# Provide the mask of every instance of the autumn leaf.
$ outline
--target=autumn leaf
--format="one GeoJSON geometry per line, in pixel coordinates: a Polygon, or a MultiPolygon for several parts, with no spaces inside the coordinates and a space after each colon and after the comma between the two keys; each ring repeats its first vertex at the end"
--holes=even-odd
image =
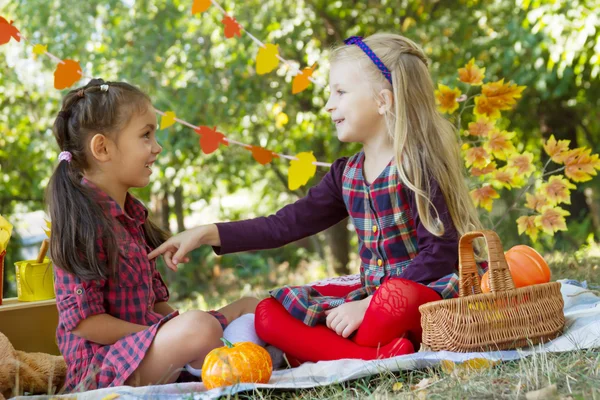
{"type": "Polygon", "coordinates": [[[211,4],[211,0],[194,0],[192,7],[192,15],[194,15],[198,13],[205,12],[209,8],[211,4]]]}
{"type": "Polygon", "coordinates": [[[539,234],[539,229],[536,222],[536,216],[522,216],[517,219],[518,234],[521,235],[524,233],[528,235],[532,241],[535,243],[539,234]]]}
{"type": "Polygon", "coordinates": [[[252,146],[251,149],[252,154],[254,159],[262,165],[265,165],[271,162],[274,156],[273,152],[264,148],[256,146],[252,146]]]}
{"type": "Polygon", "coordinates": [[[525,177],[529,176],[535,171],[535,167],[533,164],[533,154],[529,152],[524,152],[521,154],[515,154],[509,157],[508,162],[508,166],[517,168],[519,174],[525,177]]]}
{"type": "Polygon", "coordinates": [[[571,204],[570,197],[570,189],[576,189],[575,185],[561,175],[554,175],[549,178],[547,182],[543,184],[540,188],[540,192],[545,196],[548,201],[550,205],[555,205],[560,203],[571,204]]]}
{"type": "Polygon", "coordinates": [[[37,44],[33,46],[33,52],[36,58],[41,55],[45,54],[47,51],[48,47],[47,45],[37,44]]]}
{"type": "Polygon", "coordinates": [[[80,64],[76,61],[68,59],[64,59],[63,62],[58,64],[56,69],[54,73],[54,87],[59,90],[67,88],[71,86],[79,80],[81,79],[82,75],[80,64]]]}
{"type": "Polygon", "coordinates": [[[310,79],[312,76],[317,65],[316,63],[309,67],[305,67],[300,74],[298,74],[293,78],[292,87],[292,94],[296,94],[302,92],[307,88],[310,83],[310,79]]]}
{"type": "Polygon", "coordinates": [[[491,182],[494,187],[498,189],[505,188],[510,190],[512,185],[513,178],[517,173],[516,168],[511,168],[506,166],[496,170],[492,173],[492,182],[491,182]]]}
{"type": "Polygon", "coordinates": [[[467,150],[465,155],[466,165],[468,168],[472,165],[476,168],[484,168],[489,164],[490,160],[490,156],[488,152],[482,147],[474,147],[467,150]]]}
{"type": "Polygon", "coordinates": [[[504,79],[494,82],[483,84],[482,89],[482,95],[489,99],[500,110],[508,110],[512,108],[512,106],[516,104],[516,99],[521,98],[521,94],[526,87],[527,86],[519,86],[513,83],[504,83],[504,79]]]}
{"type": "Polygon", "coordinates": [[[559,207],[546,206],[542,208],[541,214],[535,217],[535,221],[536,225],[542,229],[546,234],[553,235],[557,231],[567,231],[566,221],[564,217],[570,215],[569,212],[559,207]]]}
{"type": "Polygon", "coordinates": [[[583,182],[591,180],[593,176],[597,175],[596,170],[600,170],[600,162],[598,154],[590,154],[592,149],[582,148],[576,148],[565,153],[561,156],[566,167],[565,170],[565,175],[570,179],[576,182],[583,182]]]}
{"type": "Polygon", "coordinates": [[[497,169],[497,166],[495,162],[491,162],[483,168],[479,168],[473,167],[470,170],[470,172],[473,177],[477,177],[489,174],[493,172],[497,169]]]}
{"type": "Polygon", "coordinates": [[[175,124],[176,120],[175,122],[176,114],[172,111],[168,111],[162,116],[160,128],[161,130],[169,127],[175,124]]]}
{"type": "Polygon", "coordinates": [[[206,126],[201,126],[195,130],[201,136],[200,140],[200,144],[202,151],[206,154],[210,154],[218,149],[220,143],[228,147],[228,143],[226,139],[224,134],[216,131],[216,127],[210,128],[206,126]]]}
{"type": "Polygon", "coordinates": [[[235,18],[229,16],[225,16],[223,20],[221,21],[224,25],[225,26],[224,30],[224,34],[226,38],[232,38],[235,36],[241,37],[241,27],[239,23],[235,20],[235,18]]]}
{"type": "Polygon", "coordinates": [[[514,132],[501,131],[494,129],[489,132],[488,141],[484,143],[484,148],[487,152],[491,154],[496,158],[500,160],[506,160],[509,155],[515,152],[514,146],[511,139],[515,136],[514,132]]]}
{"type": "Polygon", "coordinates": [[[459,106],[457,99],[461,94],[461,91],[457,88],[452,89],[449,87],[440,83],[438,86],[438,90],[435,91],[436,103],[438,104],[438,108],[440,112],[450,114],[454,112],[459,106]]]}
{"type": "Polygon", "coordinates": [[[543,207],[549,205],[548,200],[545,194],[539,192],[534,194],[526,193],[526,198],[525,207],[540,212],[543,207]]]}
{"type": "Polygon", "coordinates": [[[500,110],[497,104],[486,97],[482,95],[477,95],[474,99],[475,104],[474,113],[478,118],[486,118],[490,120],[495,120],[501,117],[500,110]]]}
{"type": "Polygon", "coordinates": [[[489,213],[492,210],[493,200],[500,197],[496,190],[491,186],[487,185],[478,189],[472,190],[470,194],[474,203],[476,207],[480,207],[486,209],[489,213]]]}
{"type": "Polygon", "coordinates": [[[11,38],[20,43],[20,37],[18,29],[12,25],[13,21],[8,21],[4,18],[0,16],[0,46],[9,42],[11,38]]]}
{"type": "Polygon", "coordinates": [[[261,47],[258,51],[256,62],[256,68],[257,74],[261,75],[266,74],[272,71],[277,67],[279,63],[279,59],[277,58],[279,51],[278,45],[270,44],[266,44],[265,47],[261,47]]]}
{"type": "Polygon", "coordinates": [[[489,119],[484,116],[482,116],[475,121],[468,124],[468,133],[474,136],[487,137],[490,132],[494,129],[494,121],[489,119]]]}
{"type": "Polygon", "coordinates": [[[483,81],[484,75],[486,68],[480,68],[474,64],[474,57],[464,66],[466,67],[458,69],[459,77],[460,81],[474,86],[478,86],[482,85],[483,81]]]}
{"type": "Polygon", "coordinates": [[[563,156],[568,152],[569,148],[570,140],[562,140],[556,141],[554,135],[553,134],[546,142],[543,147],[546,152],[551,158],[553,162],[560,164],[564,162],[563,156]]]}
{"type": "Polygon", "coordinates": [[[316,165],[312,163],[316,162],[316,159],[312,152],[303,152],[296,155],[297,160],[291,160],[288,175],[288,186],[290,190],[295,190],[304,185],[316,174],[316,165]]]}

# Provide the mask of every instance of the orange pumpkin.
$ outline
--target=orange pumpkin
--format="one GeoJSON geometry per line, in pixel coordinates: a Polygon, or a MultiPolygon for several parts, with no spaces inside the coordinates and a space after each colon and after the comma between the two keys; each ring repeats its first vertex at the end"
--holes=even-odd
{"type": "MultiPolygon", "coordinates": [[[[550,282],[551,276],[550,270],[546,262],[540,254],[534,249],[525,245],[518,245],[513,247],[504,254],[514,283],[516,288],[532,285],[546,283],[550,282]]],[[[486,271],[481,280],[481,289],[483,293],[490,292],[489,279],[489,271],[486,271]]]]}
{"type": "Polygon", "coordinates": [[[233,344],[224,339],[220,339],[225,343],[225,346],[214,349],[208,353],[204,361],[202,369],[202,379],[205,386],[209,390],[214,388],[232,385],[239,383],[268,383],[272,373],[272,361],[268,352],[262,347],[256,344],[249,342],[241,342],[233,344]]]}

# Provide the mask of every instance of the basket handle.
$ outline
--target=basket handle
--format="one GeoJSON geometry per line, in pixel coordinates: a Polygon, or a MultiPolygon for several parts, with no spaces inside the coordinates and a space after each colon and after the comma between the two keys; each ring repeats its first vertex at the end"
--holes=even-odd
{"type": "Polygon", "coordinates": [[[474,294],[481,294],[481,284],[472,244],[473,240],[477,238],[483,237],[485,241],[488,252],[489,285],[491,292],[501,292],[514,289],[514,283],[504,255],[502,244],[496,232],[489,230],[483,230],[465,233],[460,239],[459,244],[459,297],[465,297],[474,294]]]}

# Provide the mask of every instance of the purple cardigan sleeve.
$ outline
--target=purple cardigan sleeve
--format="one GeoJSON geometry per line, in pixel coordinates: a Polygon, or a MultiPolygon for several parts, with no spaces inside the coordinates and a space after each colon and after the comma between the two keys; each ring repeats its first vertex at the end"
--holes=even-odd
{"type": "Polygon", "coordinates": [[[212,247],[218,255],[244,251],[276,248],[322,231],[336,224],[348,216],[346,208],[342,195],[342,175],[348,158],[344,157],[335,161],[330,170],[316,186],[311,188],[306,196],[293,203],[282,208],[277,213],[267,217],[260,217],[252,219],[225,223],[217,223],[221,243],[221,247],[212,247]]]}
{"type": "Polygon", "coordinates": [[[443,237],[438,237],[429,232],[421,222],[417,209],[415,193],[407,189],[409,204],[417,232],[418,242],[418,254],[409,265],[402,273],[400,277],[424,284],[427,284],[438,279],[455,272],[458,264],[458,235],[451,217],[443,194],[439,188],[438,184],[434,181],[432,184],[432,202],[436,208],[444,225],[445,231],[443,237]]]}

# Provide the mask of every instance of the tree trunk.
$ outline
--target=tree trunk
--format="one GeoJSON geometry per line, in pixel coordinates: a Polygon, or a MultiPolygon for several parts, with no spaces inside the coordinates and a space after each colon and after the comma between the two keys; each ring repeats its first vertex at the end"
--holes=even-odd
{"type": "Polygon", "coordinates": [[[325,231],[327,243],[329,248],[328,257],[328,272],[337,275],[350,275],[349,264],[349,232],[347,228],[348,219],[347,218],[325,231]]]}
{"type": "Polygon", "coordinates": [[[178,186],[175,190],[173,194],[174,200],[174,211],[176,215],[177,221],[177,231],[180,232],[184,231],[186,229],[184,223],[183,199],[183,190],[181,186],[178,186]]]}
{"type": "Polygon", "coordinates": [[[169,195],[168,186],[165,182],[162,187],[162,192],[160,196],[160,218],[161,228],[169,233],[170,229],[169,218],[170,214],[169,195]]]}

